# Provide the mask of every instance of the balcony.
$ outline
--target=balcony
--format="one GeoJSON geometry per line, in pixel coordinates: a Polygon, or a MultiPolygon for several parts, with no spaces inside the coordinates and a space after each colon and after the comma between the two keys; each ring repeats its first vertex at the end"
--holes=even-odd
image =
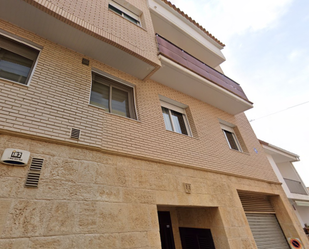
{"type": "Polygon", "coordinates": [[[183,12],[164,1],[160,0],[148,0],[148,3],[155,32],[159,34],[176,45],[213,68],[215,68],[225,61],[225,58],[221,50],[223,49],[224,45],[210,34],[206,30],[199,26],[190,18],[186,16],[183,12]]]}
{"type": "Polygon", "coordinates": [[[304,195],[308,195],[301,182],[299,181],[294,180],[285,178],[284,179],[291,193],[296,194],[304,195]]]}
{"type": "Polygon", "coordinates": [[[231,114],[235,115],[248,109],[252,108],[252,104],[248,99],[239,84],[204,63],[159,35],[156,36],[158,47],[158,51],[162,66],[151,78],[161,83],[205,102],[231,114]]]}
{"type": "Polygon", "coordinates": [[[30,31],[46,39],[84,55],[85,56],[99,61],[110,66],[132,75],[142,80],[160,65],[140,56],[136,56],[132,51],[109,39],[109,35],[106,36],[105,31],[77,17],[70,14],[59,8],[56,4],[50,3],[46,6],[41,6],[42,1],[5,0],[0,0],[0,18],[17,26],[30,31]]]}

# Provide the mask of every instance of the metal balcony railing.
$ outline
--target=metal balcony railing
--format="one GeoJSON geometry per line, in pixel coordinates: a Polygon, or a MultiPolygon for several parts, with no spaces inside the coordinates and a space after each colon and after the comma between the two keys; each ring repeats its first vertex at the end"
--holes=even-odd
{"type": "Polygon", "coordinates": [[[247,101],[249,101],[244,92],[238,83],[229,78],[196,58],[169,41],[162,37],[158,34],[156,34],[157,41],[159,53],[164,56],[195,73],[208,80],[221,87],[238,96],[247,101]]]}
{"type": "Polygon", "coordinates": [[[284,179],[291,193],[299,194],[304,195],[308,195],[301,182],[299,181],[294,180],[285,178],[284,179]]]}

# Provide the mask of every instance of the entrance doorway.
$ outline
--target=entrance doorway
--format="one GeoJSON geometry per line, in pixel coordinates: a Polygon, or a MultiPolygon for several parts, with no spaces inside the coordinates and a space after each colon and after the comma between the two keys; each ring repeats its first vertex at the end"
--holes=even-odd
{"type": "Polygon", "coordinates": [[[212,236],[210,229],[189,228],[181,227],[179,228],[182,246],[182,249],[215,249],[215,248],[212,236]]]}
{"type": "Polygon", "coordinates": [[[158,211],[159,225],[160,229],[160,233],[162,249],[175,249],[174,237],[173,236],[172,224],[170,214],[170,212],[166,211],[158,211]]]}
{"type": "Polygon", "coordinates": [[[158,211],[159,229],[160,227],[161,249],[173,249],[177,248],[188,249],[215,249],[213,238],[210,228],[211,228],[211,222],[209,222],[209,218],[213,215],[210,211],[211,210],[207,208],[208,212],[204,209],[180,208],[171,208],[173,213],[173,221],[174,229],[173,231],[171,215],[170,211],[164,210],[158,211]],[[196,225],[204,225],[204,227],[208,227],[207,229],[202,227],[196,227],[196,225]],[[203,213],[205,218],[201,220],[196,217],[203,217],[203,213]]]}

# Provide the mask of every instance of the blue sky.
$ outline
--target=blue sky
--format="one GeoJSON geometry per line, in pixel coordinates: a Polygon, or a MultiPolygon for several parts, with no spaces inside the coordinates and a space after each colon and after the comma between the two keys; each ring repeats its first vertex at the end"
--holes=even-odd
{"type": "Polygon", "coordinates": [[[253,120],[251,124],[258,138],[299,155],[300,162],[293,163],[307,187],[309,184],[309,51],[309,1],[305,0],[185,0],[172,0],[171,2],[185,12],[226,45],[223,52],[227,60],[221,65],[225,74],[240,84],[249,98],[254,104],[254,108],[246,112],[248,120],[253,120]]]}

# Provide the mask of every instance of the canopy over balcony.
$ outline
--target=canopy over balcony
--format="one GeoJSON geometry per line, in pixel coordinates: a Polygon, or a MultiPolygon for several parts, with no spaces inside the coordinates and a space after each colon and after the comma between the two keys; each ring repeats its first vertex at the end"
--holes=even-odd
{"type": "Polygon", "coordinates": [[[162,67],[150,78],[164,85],[168,86],[214,106],[233,115],[243,112],[253,107],[251,102],[248,99],[239,84],[197,59],[177,46],[158,35],[157,34],[157,39],[160,61],[161,59],[162,67]]]}
{"type": "Polygon", "coordinates": [[[266,152],[267,153],[271,155],[274,161],[278,164],[278,163],[291,162],[296,162],[300,160],[298,155],[273,145],[261,140],[259,140],[260,143],[263,147],[266,152]]]}

